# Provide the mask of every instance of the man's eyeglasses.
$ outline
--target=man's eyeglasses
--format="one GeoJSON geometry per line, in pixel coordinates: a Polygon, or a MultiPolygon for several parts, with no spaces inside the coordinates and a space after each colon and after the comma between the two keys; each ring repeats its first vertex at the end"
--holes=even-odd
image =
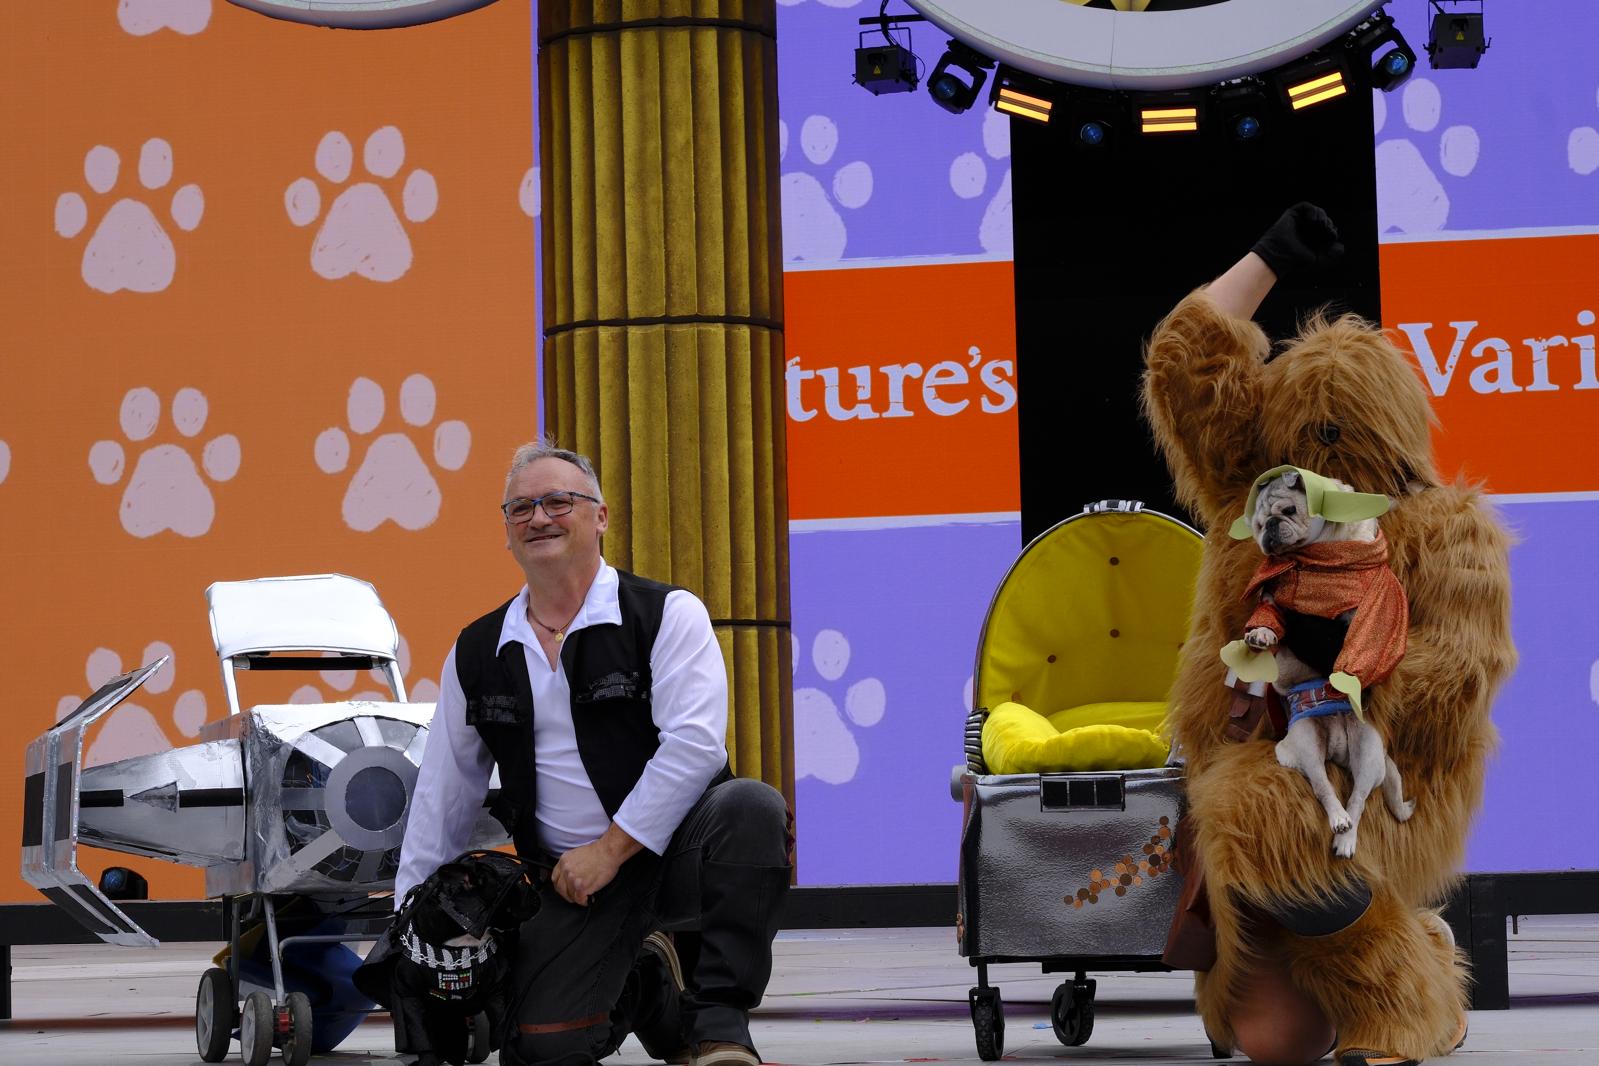
{"type": "Polygon", "coordinates": [[[556,518],[569,514],[574,508],[576,500],[582,499],[597,503],[601,502],[598,498],[582,493],[570,491],[553,492],[537,498],[515,498],[501,505],[501,510],[506,520],[514,524],[524,523],[531,520],[537,508],[542,505],[547,516],[551,518],[556,518]]]}

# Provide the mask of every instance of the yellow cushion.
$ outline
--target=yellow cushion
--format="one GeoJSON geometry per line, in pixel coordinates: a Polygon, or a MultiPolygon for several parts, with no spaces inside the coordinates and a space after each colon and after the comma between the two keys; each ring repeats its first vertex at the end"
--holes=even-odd
{"type": "Polygon", "coordinates": [[[1121,722],[1146,722],[1158,727],[1165,705],[1157,703],[1096,704],[1060,711],[1048,718],[1019,703],[1006,702],[993,709],[985,722],[982,735],[983,757],[990,773],[1001,774],[1133,769],[1163,766],[1168,754],[1167,744],[1154,730],[1121,722]],[[1063,732],[1053,723],[1058,720],[1068,724],[1063,732]]]}

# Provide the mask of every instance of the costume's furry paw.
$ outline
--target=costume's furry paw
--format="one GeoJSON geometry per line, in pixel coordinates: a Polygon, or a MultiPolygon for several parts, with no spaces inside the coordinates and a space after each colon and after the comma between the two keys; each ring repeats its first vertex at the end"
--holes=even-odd
{"type": "Polygon", "coordinates": [[[1396,821],[1403,823],[1409,820],[1414,813],[1416,805],[1416,801],[1412,799],[1403,802],[1391,812],[1396,821]]]}
{"type": "Polygon", "coordinates": [[[1333,841],[1333,850],[1339,857],[1347,859],[1352,857],[1355,852],[1357,844],[1357,834],[1355,828],[1350,828],[1336,834],[1333,841]]]}

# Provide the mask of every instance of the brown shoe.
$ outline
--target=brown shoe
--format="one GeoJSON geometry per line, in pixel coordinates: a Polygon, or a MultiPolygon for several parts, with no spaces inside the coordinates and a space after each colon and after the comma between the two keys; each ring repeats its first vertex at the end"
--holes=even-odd
{"type": "Polygon", "coordinates": [[[720,1041],[709,1041],[701,1043],[694,1048],[690,1062],[692,1066],[761,1066],[761,1060],[752,1049],[736,1043],[720,1041]]]}
{"type": "Polygon", "coordinates": [[[686,989],[681,964],[670,934],[659,930],[648,935],[643,942],[642,949],[657,956],[669,972],[676,991],[681,994],[686,989]]]}

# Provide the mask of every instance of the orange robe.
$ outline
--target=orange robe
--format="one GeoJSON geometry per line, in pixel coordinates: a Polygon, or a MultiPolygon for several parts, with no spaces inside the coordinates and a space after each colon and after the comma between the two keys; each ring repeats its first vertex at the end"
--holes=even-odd
{"type": "Polygon", "coordinates": [[[1346,541],[1310,544],[1289,554],[1267,557],[1249,580],[1245,599],[1268,591],[1275,603],[1262,600],[1246,623],[1246,630],[1265,626],[1282,639],[1285,632],[1284,618],[1278,607],[1331,620],[1352,609],[1354,613],[1334,670],[1355,676],[1365,690],[1388,678],[1404,655],[1409,621],[1407,599],[1402,586],[1388,565],[1388,544],[1380,531],[1374,542],[1346,541]]]}

